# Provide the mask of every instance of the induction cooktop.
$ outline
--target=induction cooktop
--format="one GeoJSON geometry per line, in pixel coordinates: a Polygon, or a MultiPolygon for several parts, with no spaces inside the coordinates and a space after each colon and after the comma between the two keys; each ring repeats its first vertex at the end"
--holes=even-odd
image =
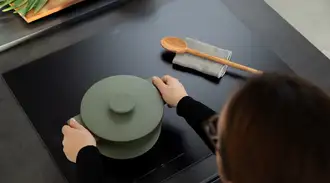
{"type": "MultiPolygon", "coordinates": [[[[70,48],[66,49],[14,70],[4,75],[5,79],[49,150],[58,166],[70,182],[76,182],[76,178],[75,165],[67,160],[62,151],[62,139],[61,128],[69,118],[79,114],[80,103],[84,93],[94,82],[108,76],[116,75],[116,73],[126,73],[134,75],[141,75],[145,69],[133,70],[123,68],[113,67],[111,61],[107,62],[109,65],[105,66],[103,60],[77,59],[70,59],[70,55],[86,44],[79,44],[70,48]],[[96,67],[88,72],[84,71],[90,63],[96,67]],[[104,67],[108,67],[105,72],[102,71],[104,67]]],[[[190,126],[182,119],[175,114],[175,109],[166,108],[164,116],[162,121],[163,125],[160,137],[155,146],[147,153],[137,158],[126,160],[117,160],[104,157],[104,161],[106,165],[106,172],[109,181],[120,182],[159,182],[170,177],[176,173],[195,163],[211,155],[210,151],[199,138],[190,126]]]]}
{"type": "MultiPolygon", "coordinates": [[[[9,72],[4,75],[6,81],[12,90],[14,94],[43,140],[58,166],[65,176],[71,182],[76,182],[76,167],[66,159],[62,151],[62,140],[61,127],[65,124],[67,120],[79,113],[81,100],[87,89],[97,81],[105,77],[111,76],[121,73],[135,75],[146,78],[144,73],[153,66],[149,64],[149,68],[132,69],[122,62],[112,62],[111,60],[97,59],[89,59],[81,52],[88,42],[76,45],[45,57],[39,60],[9,72]],[[75,55],[80,57],[72,58],[75,55]]],[[[162,121],[163,125],[160,137],[155,146],[148,152],[140,157],[128,160],[115,160],[104,157],[104,161],[106,165],[106,170],[109,181],[120,182],[159,182],[170,177],[180,171],[191,165],[200,161],[207,157],[213,155],[193,130],[184,120],[175,114],[175,109],[165,108],[164,116],[162,121]]],[[[161,69],[162,61],[154,66],[161,64],[158,69],[161,69]]],[[[98,54],[91,52],[86,53],[92,55],[98,54]]]]}

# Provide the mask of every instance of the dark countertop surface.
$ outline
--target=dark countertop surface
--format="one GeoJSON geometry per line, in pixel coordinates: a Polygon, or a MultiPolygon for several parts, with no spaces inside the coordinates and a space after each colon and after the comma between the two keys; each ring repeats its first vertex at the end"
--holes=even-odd
{"type": "Polygon", "coordinates": [[[0,30],[1,34],[0,45],[0,51],[6,50],[25,41],[41,35],[51,31],[58,27],[73,23],[85,18],[96,14],[100,12],[110,10],[110,8],[114,8],[118,7],[128,1],[126,0],[86,0],[79,3],[69,7],[61,11],[33,22],[31,23],[27,23],[21,18],[16,14],[11,13],[13,12],[0,13],[0,30]]]}
{"type": "MultiPolygon", "coordinates": [[[[272,50],[277,55],[297,74],[313,82],[328,92],[330,92],[330,61],[284,20],[261,0],[222,0],[228,9],[248,28],[253,32],[252,36],[259,40],[265,48],[272,50]]],[[[59,171],[50,157],[43,143],[33,127],[22,109],[14,98],[3,79],[0,84],[0,122],[3,126],[0,130],[0,181],[5,183],[28,182],[38,183],[49,182],[65,182],[64,178],[59,171]]],[[[121,31],[120,27],[127,23],[134,24],[144,20],[151,14],[155,12],[155,8],[166,5],[174,1],[180,0],[164,1],[156,5],[150,0],[141,0],[126,4],[125,7],[112,11],[108,11],[73,24],[64,26],[58,28],[50,34],[44,35],[1,53],[0,56],[0,69],[1,73],[8,71],[64,48],[96,34],[107,32],[111,32],[114,34],[121,31]]],[[[185,180],[184,173],[178,177],[181,180],[185,180]]]]}

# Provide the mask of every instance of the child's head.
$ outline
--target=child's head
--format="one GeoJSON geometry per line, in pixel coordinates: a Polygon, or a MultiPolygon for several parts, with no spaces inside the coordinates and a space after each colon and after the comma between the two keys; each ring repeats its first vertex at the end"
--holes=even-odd
{"type": "Polygon", "coordinates": [[[235,183],[308,183],[312,182],[323,183],[330,182],[330,98],[326,94],[316,87],[300,78],[275,75],[264,75],[248,81],[243,88],[238,91],[231,99],[224,108],[220,116],[218,134],[219,140],[217,153],[220,167],[220,172],[225,180],[229,180],[235,183]]]}

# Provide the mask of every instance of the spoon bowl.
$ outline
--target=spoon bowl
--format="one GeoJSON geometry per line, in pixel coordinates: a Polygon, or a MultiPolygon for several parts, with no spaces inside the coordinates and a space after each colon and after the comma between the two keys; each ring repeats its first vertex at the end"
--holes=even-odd
{"type": "Polygon", "coordinates": [[[186,52],[187,48],[188,47],[186,42],[183,40],[179,38],[175,37],[166,37],[162,39],[161,42],[162,47],[169,51],[182,54],[186,52]]]}

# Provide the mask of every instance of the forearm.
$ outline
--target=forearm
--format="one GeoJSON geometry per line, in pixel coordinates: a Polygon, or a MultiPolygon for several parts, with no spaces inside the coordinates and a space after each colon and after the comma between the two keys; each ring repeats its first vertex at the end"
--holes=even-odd
{"type": "Polygon", "coordinates": [[[217,113],[200,102],[199,102],[188,96],[181,99],[177,106],[177,114],[185,119],[187,122],[195,131],[202,139],[209,148],[214,152],[214,148],[207,135],[204,130],[203,125],[202,127],[203,122],[207,120],[211,117],[217,113]]]}
{"type": "Polygon", "coordinates": [[[77,158],[77,174],[79,183],[101,183],[103,180],[103,167],[102,158],[97,148],[93,146],[89,146],[82,148],[79,152],[77,158]]]}

